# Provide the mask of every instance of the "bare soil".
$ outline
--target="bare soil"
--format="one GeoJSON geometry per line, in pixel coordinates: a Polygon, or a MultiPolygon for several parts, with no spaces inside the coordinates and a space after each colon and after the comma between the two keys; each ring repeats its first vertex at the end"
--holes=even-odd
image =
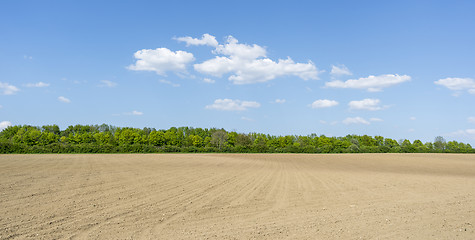
{"type": "Polygon", "coordinates": [[[475,155],[425,154],[351,154],[329,155],[263,154],[118,154],[114,155],[0,155],[0,239],[475,239],[475,155]]]}

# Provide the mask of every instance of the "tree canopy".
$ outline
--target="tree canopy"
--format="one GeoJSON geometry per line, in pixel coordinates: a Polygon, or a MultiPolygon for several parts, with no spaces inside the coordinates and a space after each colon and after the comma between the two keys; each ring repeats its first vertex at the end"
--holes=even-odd
{"type": "Polygon", "coordinates": [[[259,133],[240,133],[223,129],[211,128],[173,127],[166,130],[157,130],[153,128],[143,128],[117,127],[103,124],[101,125],[81,125],[69,126],[63,131],[56,125],[46,125],[41,127],[25,125],[9,126],[0,133],[0,153],[149,153],[172,152],[227,152],[250,153],[433,153],[475,153],[475,149],[469,144],[446,140],[440,136],[435,137],[434,142],[411,141],[406,139],[396,140],[380,136],[356,135],[348,135],[344,137],[328,137],[324,135],[311,134],[306,136],[289,135],[283,136],[276,136],[259,133]]]}

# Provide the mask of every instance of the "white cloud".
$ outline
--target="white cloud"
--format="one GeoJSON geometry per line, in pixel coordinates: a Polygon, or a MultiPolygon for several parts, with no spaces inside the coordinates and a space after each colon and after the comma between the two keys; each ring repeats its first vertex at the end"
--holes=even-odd
{"type": "Polygon", "coordinates": [[[385,75],[381,75],[377,76],[371,75],[367,78],[351,79],[344,82],[339,80],[327,82],[325,84],[326,87],[342,88],[346,88],[365,89],[368,91],[373,92],[382,91],[382,89],[398,84],[408,81],[412,78],[406,74],[401,76],[397,74],[387,74],[385,75]]]}
{"type": "Polygon", "coordinates": [[[311,108],[315,108],[313,109],[320,108],[326,108],[335,106],[339,104],[337,101],[333,100],[323,99],[322,99],[314,101],[311,105],[311,108]]]}
{"type": "Polygon", "coordinates": [[[206,83],[211,83],[209,84],[215,83],[215,80],[209,78],[205,78],[202,80],[206,83]]]}
{"type": "Polygon", "coordinates": [[[136,63],[126,67],[131,70],[140,71],[155,71],[159,75],[165,75],[169,71],[186,72],[186,65],[194,60],[193,54],[185,51],[178,51],[174,52],[166,48],[158,48],[156,49],[143,49],[136,52],[133,56],[137,59],[136,63]]]}
{"type": "Polygon", "coordinates": [[[335,77],[337,77],[345,75],[352,75],[351,71],[344,65],[337,66],[333,65],[332,64],[332,68],[330,74],[335,77]]]}
{"type": "Polygon", "coordinates": [[[447,134],[447,136],[454,137],[467,137],[473,139],[475,139],[475,129],[466,129],[464,130],[460,130],[447,134]]]}
{"type": "Polygon", "coordinates": [[[470,123],[474,123],[475,125],[475,117],[468,117],[467,121],[470,123]]]}
{"type": "Polygon", "coordinates": [[[327,122],[323,120],[318,121],[322,124],[327,124],[327,122]]]}
{"type": "Polygon", "coordinates": [[[133,110],[131,114],[134,115],[138,116],[143,115],[143,112],[138,111],[134,110],[133,110]]]}
{"type": "Polygon", "coordinates": [[[314,79],[318,79],[319,72],[314,64],[310,60],[306,63],[295,63],[290,57],[276,61],[266,58],[266,49],[256,44],[250,45],[244,44],[240,44],[236,38],[229,36],[225,44],[217,46],[213,53],[225,56],[219,56],[194,65],[194,69],[201,73],[210,75],[220,77],[224,74],[232,74],[227,78],[235,84],[249,84],[261,82],[266,82],[282,76],[289,75],[296,76],[305,80],[314,79]]]}
{"type": "Polygon", "coordinates": [[[40,81],[41,82],[35,83],[29,83],[24,85],[27,87],[36,87],[38,88],[51,86],[50,85],[49,83],[45,83],[40,81]]]}
{"type": "Polygon", "coordinates": [[[23,55],[24,59],[31,60],[34,58],[32,56],[24,55],[24,57],[23,55]]]}
{"type": "Polygon", "coordinates": [[[377,118],[370,118],[369,121],[372,122],[383,122],[383,119],[377,118]]]}
{"type": "Polygon", "coordinates": [[[113,82],[109,80],[101,80],[100,82],[102,83],[98,86],[103,87],[107,87],[111,88],[117,86],[117,83],[113,82]]]}
{"type": "Polygon", "coordinates": [[[462,91],[466,90],[471,94],[475,94],[475,80],[470,78],[445,78],[434,82],[435,84],[440,85],[446,87],[451,90],[456,91],[462,91]]]}
{"type": "Polygon", "coordinates": [[[158,81],[161,83],[171,85],[173,87],[180,87],[180,84],[177,84],[167,80],[162,79],[158,81]]]}
{"type": "Polygon", "coordinates": [[[210,109],[228,111],[243,111],[248,109],[249,108],[256,108],[260,107],[260,103],[253,101],[246,101],[227,99],[216,99],[213,104],[209,105],[206,106],[206,109],[210,109]]]}
{"type": "Polygon", "coordinates": [[[113,116],[117,116],[126,115],[131,116],[129,115],[138,116],[144,115],[142,114],[144,113],[136,110],[134,110],[131,112],[127,112],[120,114],[113,114],[113,116]]]}
{"type": "Polygon", "coordinates": [[[12,95],[19,91],[20,90],[16,87],[7,83],[0,82],[0,93],[2,93],[4,95],[12,95]]]}
{"type": "Polygon", "coordinates": [[[286,99],[275,99],[274,103],[282,104],[286,102],[286,99]]]}
{"type": "Polygon", "coordinates": [[[360,101],[350,101],[348,105],[349,105],[350,109],[357,110],[366,110],[375,111],[384,109],[384,107],[380,106],[380,100],[378,99],[371,99],[367,98],[369,99],[364,99],[360,101]]]}
{"type": "Polygon", "coordinates": [[[413,116],[409,118],[411,121],[415,121],[417,118],[413,116]]]}
{"type": "Polygon", "coordinates": [[[12,123],[8,121],[3,121],[1,122],[0,123],[0,131],[2,131],[6,128],[13,125],[12,124],[12,123]]]}
{"type": "Polygon", "coordinates": [[[58,100],[61,102],[66,103],[70,103],[71,102],[70,99],[67,98],[63,96],[59,96],[61,97],[58,97],[58,100]]]}
{"type": "Polygon", "coordinates": [[[1,106],[0,104],[0,109],[3,108],[2,104],[1,106]]]}
{"type": "Polygon", "coordinates": [[[246,117],[242,116],[244,117],[241,117],[241,120],[248,121],[252,121],[250,122],[254,121],[254,119],[246,117]]]}
{"type": "Polygon", "coordinates": [[[369,125],[370,123],[370,122],[360,117],[352,117],[354,118],[349,117],[345,119],[342,122],[347,125],[352,124],[362,124],[369,125]]]}
{"type": "Polygon", "coordinates": [[[232,36],[228,36],[227,39],[226,44],[222,45],[218,45],[213,52],[216,54],[220,54],[224,55],[238,58],[243,59],[255,59],[261,57],[266,57],[266,49],[260,46],[255,44],[251,45],[243,44],[238,43],[238,40],[232,36]]]}
{"type": "Polygon", "coordinates": [[[203,34],[201,39],[189,37],[190,36],[175,38],[175,39],[180,42],[185,42],[186,44],[186,46],[195,45],[205,45],[215,47],[219,46],[218,45],[218,43],[215,37],[211,35],[207,34],[203,34]]]}

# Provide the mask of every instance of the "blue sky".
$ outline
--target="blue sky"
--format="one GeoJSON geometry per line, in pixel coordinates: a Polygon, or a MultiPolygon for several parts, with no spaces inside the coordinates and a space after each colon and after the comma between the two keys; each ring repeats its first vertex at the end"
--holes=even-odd
{"type": "Polygon", "coordinates": [[[172,126],[214,127],[241,132],[259,132],[277,135],[314,133],[335,136],[354,134],[380,135],[396,139],[431,141],[438,135],[475,145],[475,1],[233,1],[175,1],[168,3],[156,1],[2,1],[0,9],[0,127],[23,124],[38,125],[57,124],[63,129],[69,125],[106,123],[118,126],[168,128],[172,126]]]}

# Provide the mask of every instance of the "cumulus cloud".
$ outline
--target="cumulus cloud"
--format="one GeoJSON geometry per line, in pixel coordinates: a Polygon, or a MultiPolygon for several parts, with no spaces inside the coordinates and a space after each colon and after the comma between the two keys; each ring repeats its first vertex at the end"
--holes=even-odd
{"type": "Polygon", "coordinates": [[[443,86],[451,90],[456,91],[462,91],[466,90],[471,94],[475,94],[475,80],[470,78],[445,78],[434,82],[435,84],[443,86]]]}
{"type": "Polygon", "coordinates": [[[194,61],[194,57],[192,53],[189,53],[185,51],[178,51],[174,52],[166,48],[159,48],[155,49],[143,49],[136,52],[133,56],[137,59],[136,63],[126,67],[131,70],[140,71],[153,71],[160,75],[166,75],[166,72],[171,71],[181,72],[185,72],[187,64],[194,61]]]}
{"type": "Polygon", "coordinates": [[[318,108],[326,108],[335,106],[339,104],[337,101],[333,100],[324,99],[320,99],[313,102],[310,106],[315,109],[318,108]]]}
{"type": "Polygon", "coordinates": [[[345,119],[342,122],[347,125],[352,124],[362,124],[369,125],[370,123],[370,122],[364,119],[365,118],[357,117],[352,117],[354,118],[349,117],[345,119]]]}
{"type": "Polygon", "coordinates": [[[475,117],[468,117],[467,120],[469,123],[474,123],[475,125],[475,117]]]}
{"type": "Polygon", "coordinates": [[[369,99],[365,99],[358,101],[350,101],[348,105],[349,105],[350,109],[355,110],[364,110],[375,111],[384,109],[384,107],[380,106],[380,100],[378,99],[371,99],[367,98],[369,99]]]}
{"type": "Polygon", "coordinates": [[[219,46],[218,45],[218,43],[215,37],[209,34],[203,34],[201,39],[189,37],[190,36],[175,38],[175,39],[180,42],[185,42],[186,44],[186,46],[195,45],[205,45],[215,47],[219,46]]]}
{"type": "Polygon", "coordinates": [[[0,82],[0,93],[4,95],[12,95],[19,91],[20,90],[16,87],[7,83],[0,82]]]}
{"type": "Polygon", "coordinates": [[[206,109],[218,110],[229,111],[243,111],[248,109],[249,108],[258,108],[260,107],[260,103],[253,101],[246,101],[227,99],[216,99],[213,104],[205,106],[206,109]]]}
{"type": "Polygon", "coordinates": [[[0,131],[2,131],[6,128],[13,125],[12,124],[12,123],[8,121],[3,121],[1,122],[0,123],[0,131]]]}
{"type": "Polygon", "coordinates": [[[58,99],[60,102],[66,103],[70,103],[71,102],[70,99],[67,98],[63,96],[59,96],[58,99]]]}
{"type": "Polygon", "coordinates": [[[365,89],[370,92],[382,91],[382,89],[398,84],[408,81],[410,81],[411,77],[407,75],[403,75],[401,76],[397,74],[387,74],[385,75],[381,75],[377,76],[371,75],[369,77],[356,79],[351,79],[344,82],[339,80],[327,82],[325,84],[326,87],[341,88],[365,89]]]}
{"type": "Polygon", "coordinates": [[[274,103],[282,104],[286,102],[286,99],[275,99],[274,103]]]}
{"type": "Polygon", "coordinates": [[[28,83],[24,85],[27,87],[36,87],[38,88],[51,86],[50,85],[49,83],[45,83],[40,81],[41,82],[35,83],[28,83]]]}
{"type": "Polygon", "coordinates": [[[103,87],[107,87],[112,88],[118,85],[117,84],[117,83],[107,80],[101,80],[100,82],[102,83],[98,86],[103,87]]]}
{"type": "Polygon", "coordinates": [[[205,78],[204,77],[203,82],[213,84],[211,83],[215,83],[215,80],[209,78],[205,78]]]}
{"type": "Polygon", "coordinates": [[[266,49],[256,44],[251,45],[239,43],[236,38],[229,36],[225,44],[217,46],[213,53],[224,56],[219,56],[194,65],[194,69],[201,73],[219,77],[225,74],[232,74],[227,78],[235,84],[249,84],[261,82],[266,82],[282,76],[288,75],[295,76],[305,80],[314,79],[318,79],[318,70],[311,60],[306,63],[296,63],[289,57],[286,59],[280,59],[276,61],[270,59],[266,57],[266,49]]]}
{"type": "Polygon", "coordinates": [[[340,65],[338,66],[332,65],[332,68],[330,73],[333,77],[337,77],[345,75],[352,75],[351,71],[344,65],[340,65]]]}

